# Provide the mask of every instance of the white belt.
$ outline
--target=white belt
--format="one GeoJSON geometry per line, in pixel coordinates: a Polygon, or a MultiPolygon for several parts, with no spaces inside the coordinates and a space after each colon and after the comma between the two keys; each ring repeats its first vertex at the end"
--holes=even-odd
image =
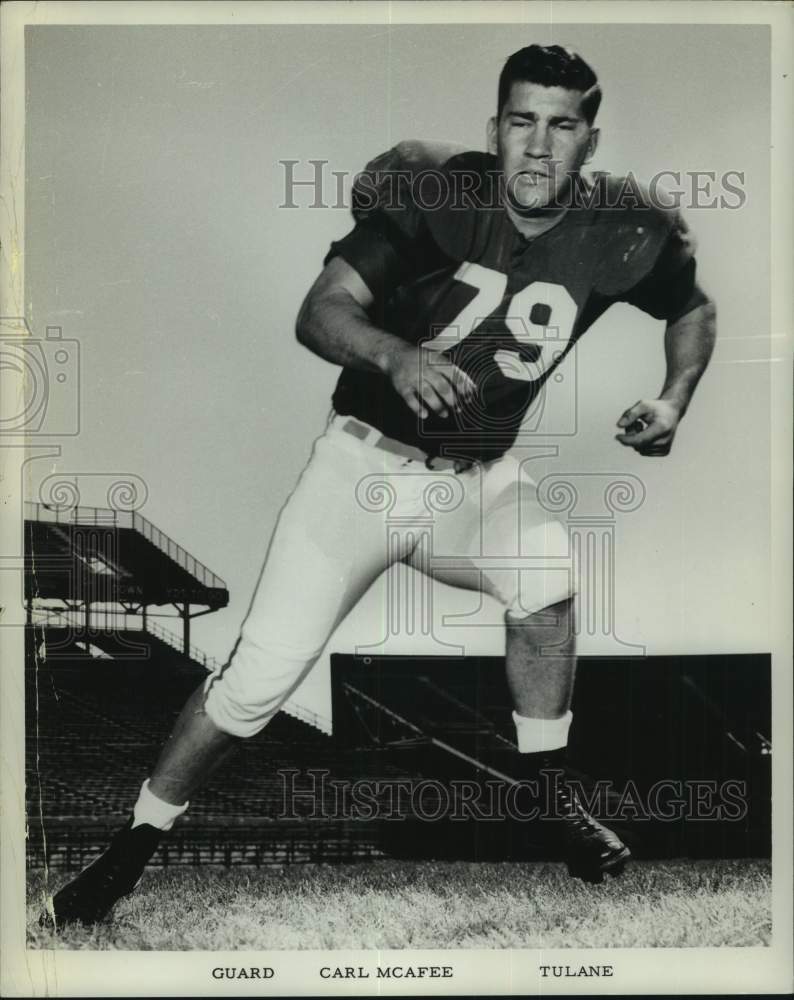
{"type": "Polygon", "coordinates": [[[347,416],[335,415],[332,422],[335,426],[366,444],[384,451],[421,463],[433,471],[448,471],[463,472],[471,468],[475,463],[470,460],[449,458],[441,456],[431,457],[421,449],[384,435],[374,427],[355,418],[347,416]]]}

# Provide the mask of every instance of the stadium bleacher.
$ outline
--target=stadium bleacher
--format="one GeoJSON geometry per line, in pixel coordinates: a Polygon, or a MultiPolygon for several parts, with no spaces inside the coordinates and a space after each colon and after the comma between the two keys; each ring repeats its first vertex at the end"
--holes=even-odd
{"type": "MultiPolygon", "coordinates": [[[[771,665],[769,654],[625,658],[579,657],[573,709],[576,719],[568,749],[568,770],[587,793],[600,788],[592,813],[619,833],[637,855],[648,857],[766,857],[771,853],[771,665]]],[[[350,744],[367,743],[390,749],[394,760],[411,773],[443,773],[450,779],[476,775],[483,786],[502,775],[514,777],[513,728],[503,662],[500,657],[375,657],[338,654],[332,657],[333,716],[338,738],[350,744]]],[[[495,831],[480,823],[475,849],[482,857],[487,839],[494,851],[523,851],[520,826],[495,831]]],[[[435,824],[433,843],[425,829],[415,837],[415,849],[439,851],[434,837],[442,837],[442,824],[435,824]]],[[[448,835],[467,851],[460,829],[449,823],[448,835]]]]}
{"type": "MultiPolygon", "coordinates": [[[[553,856],[530,840],[521,821],[462,809],[450,790],[466,786],[465,795],[501,794],[513,783],[515,758],[510,702],[501,662],[494,658],[360,657],[332,656],[333,737],[329,723],[288,704],[256,739],[243,743],[196,797],[152,863],[254,865],[350,860],[382,856],[511,859],[553,856]]],[[[100,852],[111,830],[121,825],[188,695],[219,665],[190,643],[190,616],[224,607],[229,598],[222,580],[143,518],[115,520],[115,512],[85,507],[55,513],[32,504],[26,537],[35,574],[29,576],[26,675],[26,756],[29,866],[74,870],[100,852]],[[182,636],[175,635],[154,620],[164,600],[181,610],[182,636]]],[[[581,712],[571,746],[575,776],[634,783],[644,795],[656,779],[742,779],[748,788],[748,812],[741,823],[612,822],[638,855],[755,856],[769,854],[769,657],[646,659],[642,663],[583,659],[579,669],[576,705],[601,705],[601,712],[581,712]],[[623,725],[602,726],[605,709],[623,725]]]]}
{"type": "MultiPolygon", "coordinates": [[[[72,869],[84,865],[106,840],[108,831],[123,822],[185,699],[218,664],[189,643],[189,617],[226,606],[229,594],[220,578],[139,514],[79,506],[62,510],[31,503],[26,508],[28,626],[26,668],[26,767],[29,865],[72,869]],[[182,610],[183,635],[178,637],[153,620],[165,602],[182,610]]],[[[304,798],[285,811],[283,771],[300,774],[317,767],[344,784],[369,771],[381,778],[404,777],[382,754],[374,753],[364,765],[351,750],[337,748],[329,736],[295,715],[311,716],[295,707],[278,714],[260,740],[245,743],[193,803],[189,813],[154,863],[261,863],[366,856],[379,852],[373,830],[333,817],[316,821],[301,814],[314,811],[304,798]]]]}
{"type": "MultiPolygon", "coordinates": [[[[83,658],[49,662],[31,656],[26,678],[28,715],[27,778],[30,865],[56,867],[77,868],[106,840],[107,831],[125,821],[140,784],[148,774],[183,702],[207,674],[174,653],[168,667],[154,657],[141,663],[83,658]]],[[[331,737],[282,711],[258,739],[244,742],[192,803],[190,811],[155,862],[166,863],[209,861],[240,864],[366,856],[378,853],[376,830],[322,812],[306,794],[285,805],[286,773],[299,775],[298,788],[312,783],[307,771],[327,771],[330,780],[345,784],[369,776],[378,780],[404,779],[408,776],[377,751],[363,759],[355,750],[337,747],[331,737]]]]}

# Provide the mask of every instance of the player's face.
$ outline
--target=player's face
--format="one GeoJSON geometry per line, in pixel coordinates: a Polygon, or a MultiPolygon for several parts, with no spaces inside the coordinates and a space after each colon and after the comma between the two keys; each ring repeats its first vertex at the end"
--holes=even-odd
{"type": "Polygon", "coordinates": [[[588,125],[581,108],[582,92],[561,87],[547,87],[528,82],[515,82],[499,118],[492,118],[488,125],[489,150],[496,155],[505,178],[508,199],[514,209],[525,212],[546,207],[565,190],[569,176],[577,173],[592,156],[596,147],[598,131],[588,125]]]}

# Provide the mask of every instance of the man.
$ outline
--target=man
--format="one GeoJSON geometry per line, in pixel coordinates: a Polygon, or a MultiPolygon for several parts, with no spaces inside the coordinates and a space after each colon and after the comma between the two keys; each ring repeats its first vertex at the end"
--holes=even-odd
{"type": "Polygon", "coordinates": [[[402,143],[372,163],[354,188],[355,229],[334,245],[297,318],[297,338],[318,355],[343,367],[333,398],[334,412],[278,522],[256,594],[231,661],[189,699],[149,781],[145,782],[130,820],[102,857],[53,897],[54,921],[96,922],[134,886],[161,839],[188,806],[188,800],[237,741],[259,733],[310,670],[334,628],[388,564],[400,558],[439,579],[486,592],[505,605],[507,677],[515,708],[517,779],[545,779],[550,829],[562,839],[570,873],[592,882],[621,871],[630,853],[618,837],[587,814],[566,781],[563,766],[574,677],[573,582],[565,572],[521,572],[520,560],[479,559],[490,553],[541,558],[567,555],[567,534],[537,502],[535,486],[508,451],[542,386],[582,334],[615,301],[626,301],[666,321],[667,376],[658,399],[637,402],[620,417],[618,441],[644,455],[666,455],[714,344],[714,309],[695,283],[692,249],[680,218],[621,196],[617,181],[586,182],[580,172],[595,151],[599,133],[593,123],[602,97],[595,73],[578,55],[559,47],[530,46],[511,55],[500,75],[497,114],[488,124],[489,153],[452,154],[448,148],[420,143],[402,143]],[[410,526],[427,515],[427,488],[440,482],[454,500],[434,513],[433,551],[429,560],[413,529],[404,531],[385,544],[383,490],[410,526]],[[560,347],[552,358],[544,357],[546,332],[553,329],[560,347]]]}

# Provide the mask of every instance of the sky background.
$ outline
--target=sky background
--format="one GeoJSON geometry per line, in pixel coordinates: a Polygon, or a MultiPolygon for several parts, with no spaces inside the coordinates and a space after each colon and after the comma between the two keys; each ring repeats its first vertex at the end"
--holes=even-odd
{"type": "MultiPolygon", "coordinates": [[[[663,325],[626,306],[614,308],[591,329],[576,351],[578,430],[574,437],[538,439],[558,446],[559,456],[536,462],[535,478],[551,472],[632,473],[646,486],[645,504],[616,521],[615,613],[619,637],[655,653],[749,652],[769,649],[769,269],[769,36],[766,27],[641,25],[521,26],[36,27],[27,29],[26,296],[28,322],[39,337],[50,324],[81,343],[81,433],[62,440],[61,459],[32,462],[28,494],[35,499],[39,480],[50,474],[133,474],[144,479],[150,495],[140,512],[223,578],[232,592],[229,608],[194,622],[193,641],[221,660],[228,655],[251,598],[274,522],[324,424],[338,370],[295,343],[293,319],[331,241],[349,229],[350,215],[342,208],[312,209],[299,191],[299,210],[284,209],[284,159],[327,159],[330,169],[353,172],[401,138],[443,138],[484,149],[485,122],[495,109],[497,72],[510,52],[533,41],[572,44],[596,67],[604,91],[595,168],[649,178],[659,171],[744,171],[747,200],[740,210],[689,208],[684,214],[698,236],[699,278],[718,305],[720,343],[668,459],[645,459],[613,442],[614,422],[637,398],[657,395],[664,376],[663,325]]],[[[501,607],[485,599],[475,629],[443,625],[443,615],[477,610],[480,597],[434,588],[435,637],[396,635],[378,652],[442,652],[441,641],[461,645],[468,652],[501,653],[501,607]]],[[[382,639],[385,584],[382,578],[329,642],[328,650],[347,651],[382,639]]],[[[294,700],[330,715],[327,661],[324,656],[294,700]]],[[[581,653],[615,652],[613,641],[583,634],[581,653]]],[[[81,503],[103,505],[105,495],[86,477],[81,503]]]]}

